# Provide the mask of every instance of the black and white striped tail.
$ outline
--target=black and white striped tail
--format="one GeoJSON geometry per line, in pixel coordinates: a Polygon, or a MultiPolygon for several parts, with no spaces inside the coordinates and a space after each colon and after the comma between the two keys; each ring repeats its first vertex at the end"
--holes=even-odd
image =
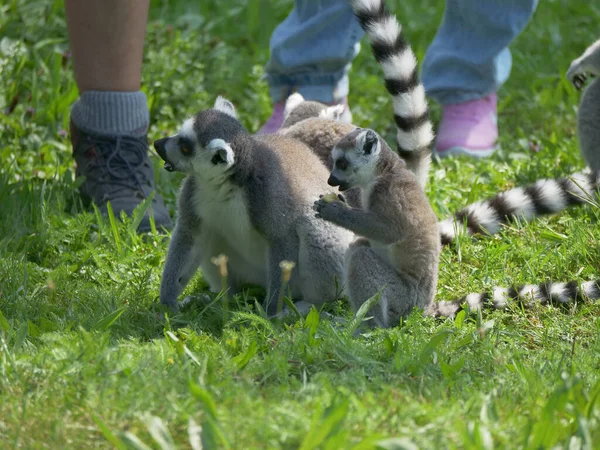
{"type": "Polygon", "coordinates": [[[575,300],[594,301],[600,299],[600,279],[581,283],[575,281],[554,283],[550,282],[536,285],[530,284],[514,288],[505,288],[497,287],[491,292],[469,294],[459,300],[433,302],[428,309],[428,314],[437,317],[454,317],[460,310],[465,309],[472,311],[485,308],[504,309],[510,301],[515,301],[525,305],[536,303],[545,304],[565,304],[575,300]]]}
{"type": "Polygon", "coordinates": [[[513,219],[524,219],[528,221],[538,216],[560,212],[570,206],[584,204],[588,198],[593,198],[599,187],[600,177],[600,170],[579,172],[567,177],[555,179],[543,179],[525,187],[519,187],[502,192],[489,199],[474,203],[462,209],[449,218],[438,223],[438,228],[443,246],[449,244],[461,233],[472,235],[482,232],[494,234],[500,230],[502,225],[513,219]]]}
{"type": "Polygon", "coordinates": [[[369,38],[375,58],[384,71],[385,85],[393,100],[394,117],[397,128],[397,142],[399,155],[406,161],[408,167],[418,178],[422,186],[425,186],[431,161],[431,145],[434,137],[424,88],[419,77],[416,57],[408,43],[403,38],[400,25],[395,16],[388,12],[384,0],[350,0],[351,5],[362,27],[369,38]]]}

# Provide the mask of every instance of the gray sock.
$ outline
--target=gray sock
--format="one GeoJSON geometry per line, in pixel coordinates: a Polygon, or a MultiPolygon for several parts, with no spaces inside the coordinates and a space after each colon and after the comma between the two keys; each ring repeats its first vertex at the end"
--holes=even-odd
{"type": "Polygon", "coordinates": [[[86,132],[103,135],[118,136],[126,135],[140,137],[146,134],[149,126],[149,114],[146,96],[143,92],[85,91],[73,105],[71,109],[71,119],[77,127],[86,132]]]}

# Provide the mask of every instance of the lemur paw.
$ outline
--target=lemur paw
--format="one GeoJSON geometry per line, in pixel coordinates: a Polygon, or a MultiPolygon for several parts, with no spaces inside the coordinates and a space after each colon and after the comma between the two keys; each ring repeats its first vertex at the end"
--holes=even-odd
{"type": "Polygon", "coordinates": [[[584,67],[580,59],[575,59],[571,64],[568,70],[566,75],[568,80],[574,85],[576,89],[581,90],[585,84],[587,80],[587,75],[584,67]]]}
{"type": "Polygon", "coordinates": [[[328,194],[326,195],[320,195],[319,200],[315,201],[313,205],[313,210],[317,212],[315,215],[316,218],[321,218],[325,220],[328,220],[336,216],[342,208],[346,208],[345,198],[340,194],[328,194]]]}

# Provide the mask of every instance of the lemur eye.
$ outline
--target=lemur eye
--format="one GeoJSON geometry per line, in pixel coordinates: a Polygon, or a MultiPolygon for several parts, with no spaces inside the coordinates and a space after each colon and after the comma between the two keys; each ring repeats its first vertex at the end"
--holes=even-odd
{"type": "Polygon", "coordinates": [[[190,147],[186,144],[182,144],[181,147],[181,151],[184,155],[188,155],[192,152],[190,147]]]}
{"type": "Polygon", "coordinates": [[[335,160],[335,167],[341,170],[346,170],[348,166],[348,162],[347,159],[343,158],[342,158],[335,160]]]}

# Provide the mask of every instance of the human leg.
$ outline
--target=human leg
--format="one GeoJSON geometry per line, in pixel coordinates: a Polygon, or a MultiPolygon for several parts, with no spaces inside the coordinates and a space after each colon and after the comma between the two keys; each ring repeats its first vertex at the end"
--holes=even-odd
{"type": "MultiPolygon", "coordinates": [[[[271,56],[266,68],[271,97],[274,103],[273,115],[260,132],[274,132],[282,125],[285,100],[294,90],[301,93],[305,99],[331,104],[336,103],[346,103],[349,89],[348,73],[352,61],[360,50],[360,40],[364,34],[347,0],[323,0],[319,1],[295,0],[292,12],[273,32],[270,43],[271,56]]],[[[342,120],[350,121],[352,116],[348,113],[342,120]]]]}
{"type": "Polygon", "coordinates": [[[537,0],[447,0],[443,19],[437,34],[428,50],[423,63],[423,81],[428,95],[443,105],[444,111],[436,142],[436,149],[440,155],[444,153],[467,153],[477,156],[486,156],[491,153],[497,136],[496,113],[496,92],[509,77],[512,61],[508,47],[527,25],[537,6],[537,0]]]}
{"type": "MultiPolygon", "coordinates": [[[[75,78],[81,95],[73,106],[71,112],[71,135],[78,174],[87,177],[80,190],[84,199],[96,202],[101,210],[106,213],[108,200],[117,215],[123,210],[128,214],[155,189],[153,171],[147,152],[147,133],[149,118],[146,96],[140,90],[142,58],[149,4],[149,0],[112,0],[81,2],[74,0],[66,0],[67,25],[72,49],[75,78]]],[[[171,228],[172,222],[161,198],[155,194],[152,209],[157,227],[171,228]]],[[[149,219],[147,214],[139,228],[140,232],[150,230],[149,219]]]]}

